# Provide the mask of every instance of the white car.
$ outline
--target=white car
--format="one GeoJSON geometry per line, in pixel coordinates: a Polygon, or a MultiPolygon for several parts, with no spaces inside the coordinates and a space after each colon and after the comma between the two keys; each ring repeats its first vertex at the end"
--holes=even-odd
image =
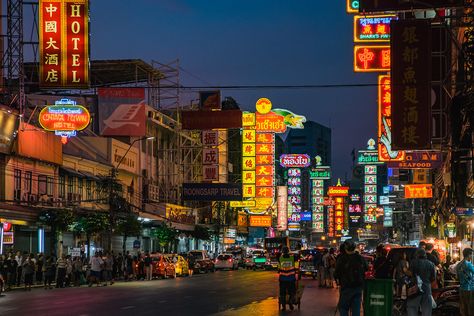
{"type": "Polygon", "coordinates": [[[234,259],[232,255],[230,254],[219,254],[215,260],[215,262],[214,266],[216,270],[221,269],[229,269],[233,270],[238,269],[238,260],[234,259]]]}

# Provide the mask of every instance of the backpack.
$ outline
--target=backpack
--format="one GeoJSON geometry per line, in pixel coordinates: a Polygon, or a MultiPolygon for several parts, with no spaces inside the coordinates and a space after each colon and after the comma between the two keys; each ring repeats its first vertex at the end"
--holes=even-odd
{"type": "Polygon", "coordinates": [[[364,266],[362,260],[365,260],[358,255],[354,254],[355,255],[348,255],[345,259],[343,266],[343,279],[341,283],[346,287],[354,288],[362,286],[364,282],[364,266]]]}

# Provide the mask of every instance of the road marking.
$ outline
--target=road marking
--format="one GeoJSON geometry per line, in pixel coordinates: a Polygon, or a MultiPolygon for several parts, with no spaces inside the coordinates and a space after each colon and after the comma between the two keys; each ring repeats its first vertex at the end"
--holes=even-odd
{"type": "Polygon", "coordinates": [[[125,306],[120,308],[123,310],[125,310],[135,308],[135,306],[125,306]]]}

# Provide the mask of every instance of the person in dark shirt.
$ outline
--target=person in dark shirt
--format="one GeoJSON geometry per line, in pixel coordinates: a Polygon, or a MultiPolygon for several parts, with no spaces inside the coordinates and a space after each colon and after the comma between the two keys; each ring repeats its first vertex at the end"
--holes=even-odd
{"type": "Polygon", "coordinates": [[[424,249],[420,248],[416,250],[414,259],[410,263],[409,269],[406,273],[411,277],[418,276],[422,282],[422,292],[420,295],[407,299],[407,312],[408,316],[417,316],[420,308],[423,316],[431,316],[432,312],[432,304],[431,297],[432,293],[431,288],[431,283],[435,278],[435,267],[433,263],[427,259],[426,253],[424,249]]]}
{"type": "Polygon", "coordinates": [[[340,290],[340,294],[338,308],[341,316],[348,316],[350,310],[352,316],[360,316],[362,294],[364,283],[364,275],[368,268],[367,263],[362,256],[355,251],[356,246],[354,242],[350,240],[346,240],[344,243],[344,254],[339,257],[336,263],[335,275],[341,285],[340,290]]]}
{"type": "Polygon", "coordinates": [[[389,267],[387,261],[387,252],[383,245],[381,244],[377,246],[376,251],[376,257],[374,261],[375,278],[378,279],[385,279],[390,278],[389,273],[389,267]]]}

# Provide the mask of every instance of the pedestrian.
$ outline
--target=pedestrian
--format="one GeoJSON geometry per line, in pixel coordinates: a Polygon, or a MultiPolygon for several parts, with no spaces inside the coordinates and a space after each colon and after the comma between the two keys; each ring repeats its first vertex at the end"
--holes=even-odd
{"type": "Polygon", "coordinates": [[[0,295],[1,297],[1,293],[5,291],[5,285],[7,278],[7,263],[6,265],[7,257],[4,255],[0,255],[0,295]]]}
{"type": "Polygon", "coordinates": [[[334,248],[330,248],[328,252],[323,257],[324,268],[325,274],[325,287],[328,288],[333,288],[334,286],[334,273],[336,265],[335,249],[334,248]]]}
{"type": "Polygon", "coordinates": [[[460,282],[460,310],[461,316],[474,316],[474,276],[473,253],[473,248],[465,248],[463,251],[463,259],[456,267],[456,273],[460,282]]]}
{"type": "Polygon", "coordinates": [[[410,267],[406,274],[413,278],[420,278],[422,282],[421,291],[422,291],[419,295],[407,299],[407,312],[408,316],[417,316],[420,308],[423,316],[432,316],[432,299],[431,283],[435,278],[435,267],[433,263],[427,259],[426,251],[422,248],[418,248],[415,253],[414,259],[409,263],[410,267]]]}
{"type": "Polygon", "coordinates": [[[350,310],[352,316],[360,316],[361,303],[364,284],[364,277],[368,267],[367,263],[361,255],[355,251],[356,247],[355,243],[351,240],[346,240],[344,243],[344,253],[339,258],[336,263],[335,275],[340,284],[340,293],[338,306],[339,312],[341,316],[348,316],[350,310]]]}
{"type": "Polygon", "coordinates": [[[51,284],[55,277],[55,274],[56,270],[54,258],[52,256],[48,256],[45,261],[44,268],[44,285],[45,289],[51,289],[53,288],[51,284]]]}
{"type": "Polygon", "coordinates": [[[323,256],[322,252],[315,248],[313,251],[314,251],[314,253],[312,257],[313,266],[316,270],[318,279],[319,287],[322,287],[322,281],[320,277],[321,272],[322,260],[323,256]]]}
{"type": "Polygon", "coordinates": [[[71,285],[73,276],[73,268],[72,259],[70,255],[69,255],[67,256],[66,257],[66,266],[65,283],[65,287],[69,287],[71,285]]]}
{"type": "Polygon", "coordinates": [[[145,268],[146,276],[145,280],[152,280],[152,259],[150,256],[149,252],[146,252],[144,260],[144,266],[145,268]]]}
{"type": "Polygon", "coordinates": [[[188,254],[186,258],[187,259],[188,267],[188,274],[191,278],[192,277],[194,270],[195,263],[195,259],[193,255],[192,254],[188,254]]]}
{"type": "Polygon", "coordinates": [[[38,284],[42,284],[43,282],[43,271],[44,261],[45,259],[43,253],[39,253],[37,258],[36,267],[36,283],[38,284]]]}
{"type": "Polygon", "coordinates": [[[137,270],[138,268],[137,276],[137,280],[145,280],[145,273],[144,260],[143,256],[139,253],[137,257],[138,265],[137,270]]]}
{"type": "Polygon", "coordinates": [[[65,286],[65,282],[67,263],[66,258],[64,254],[58,258],[56,263],[57,271],[56,288],[62,288],[65,286]]]}
{"type": "Polygon", "coordinates": [[[126,255],[125,262],[125,280],[128,281],[132,278],[133,278],[134,270],[134,262],[132,257],[128,250],[126,255]]]}
{"type": "Polygon", "coordinates": [[[74,278],[74,285],[78,287],[78,286],[82,285],[83,273],[83,265],[82,261],[80,257],[75,257],[73,262],[72,267],[74,278]]]}
{"type": "Polygon", "coordinates": [[[124,277],[124,259],[122,254],[120,253],[119,253],[116,259],[116,266],[117,268],[116,277],[120,279],[124,277]]]}
{"type": "Polygon", "coordinates": [[[379,244],[376,248],[376,257],[374,261],[374,265],[375,277],[377,279],[387,279],[392,277],[389,274],[389,265],[387,261],[387,252],[383,244],[379,244]]]}
{"type": "Polygon", "coordinates": [[[105,287],[107,284],[107,282],[110,282],[110,286],[114,284],[113,273],[113,261],[114,261],[112,256],[111,253],[107,253],[106,259],[104,260],[105,270],[105,287]]]}
{"type": "Polygon", "coordinates": [[[282,248],[282,253],[279,259],[279,303],[283,311],[287,310],[286,309],[286,304],[289,303],[290,310],[294,309],[295,300],[296,288],[296,271],[298,268],[298,263],[295,259],[294,256],[289,254],[289,248],[286,246],[282,248]],[[288,303],[286,299],[287,294],[289,298],[288,303]]]}
{"type": "Polygon", "coordinates": [[[90,263],[90,270],[89,283],[89,287],[90,287],[95,283],[98,288],[100,281],[102,268],[104,263],[102,259],[99,255],[99,252],[96,252],[92,258],[91,256],[90,263]]]}
{"type": "Polygon", "coordinates": [[[7,286],[6,290],[9,291],[15,284],[16,279],[17,263],[12,252],[9,252],[6,261],[7,271],[7,286]]]}
{"type": "Polygon", "coordinates": [[[25,258],[22,265],[22,270],[24,277],[24,290],[27,291],[31,291],[31,286],[33,282],[33,280],[35,269],[35,265],[33,257],[35,257],[34,256],[35,255],[31,254],[25,258]]]}
{"type": "Polygon", "coordinates": [[[23,257],[20,251],[17,251],[15,258],[15,260],[17,263],[16,268],[17,266],[16,275],[16,286],[19,287],[21,282],[22,276],[22,271],[23,257]]]}
{"type": "Polygon", "coordinates": [[[404,250],[401,255],[400,259],[396,267],[395,266],[393,278],[395,280],[396,284],[396,295],[402,298],[405,298],[404,296],[402,297],[403,293],[403,288],[405,284],[406,286],[408,276],[407,272],[409,268],[409,263],[407,258],[407,254],[404,250]]]}

